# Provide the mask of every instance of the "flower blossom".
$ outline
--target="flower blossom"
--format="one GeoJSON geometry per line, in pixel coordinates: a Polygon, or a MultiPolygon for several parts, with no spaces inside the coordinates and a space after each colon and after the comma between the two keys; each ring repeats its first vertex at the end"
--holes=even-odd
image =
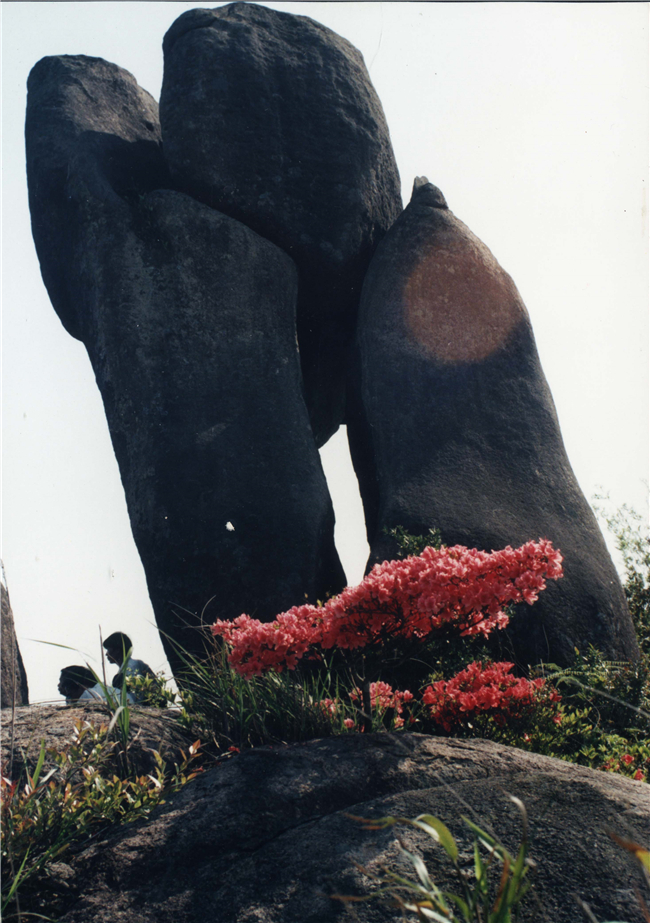
{"type": "Polygon", "coordinates": [[[501,727],[509,720],[520,717],[540,702],[542,689],[545,693],[544,704],[555,707],[561,698],[553,687],[546,687],[545,680],[540,678],[532,680],[514,677],[511,673],[514,664],[506,662],[488,664],[484,667],[480,661],[472,663],[449,680],[442,680],[434,683],[426,688],[422,697],[423,704],[429,706],[431,718],[446,732],[451,732],[454,726],[470,720],[481,714],[491,715],[501,727]]]}
{"type": "Polygon", "coordinates": [[[509,546],[499,551],[485,552],[460,546],[424,549],[421,555],[377,564],[358,586],[348,588],[321,606],[307,604],[294,607],[267,624],[243,615],[231,622],[219,620],[212,627],[213,634],[223,637],[231,649],[228,662],[241,674],[247,676],[260,675],[270,670],[294,669],[299,661],[310,652],[335,648],[354,650],[372,645],[381,645],[391,638],[424,639],[453,627],[462,635],[487,634],[509,623],[505,607],[514,603],[534,603],[549,580],[562,577],[562,557],[549,540],[541,539],[513,549],[509,546]]]}
{"type": "Polygon", "coordinates": [[[324,699],[320,700],[319,705],[324,715],[328,716],[332,716],[336,714],[339,706],[338,700],[333,699],[329,698],[324,699]]]}
{"type": "MultiPolygon", "coordinates": [[[[414,700],[413,694],[408,690],[393,690],[390,685],[382,681],[370,683],[369,689],[372,711],[381,715],[391,709],[394,713],[392,723],[395,728],[400,728],[404,726],[404,720],[402,716],[405,706],[414,700]]],[[[318,705],[325,716],[334,716],[338,714],[341,703],[338,699],[326,698],[319,701],[318,705]]],[[[357,709],[362,708],[363,694],[361,688],[355,688],[349,695],[350,700],[355,703],[357,709]]],[[[343,725],[348,729],[355,727],[355,721],[351,718],[344,718],[343,725]]]]}
{"type": "MultiPolygon", "coordinates": [[[[404,704],[407,704],[412,701],[414,697],[412,693],[408,690],[401,691],[392,689],[390,685],[382,681],[370,683],[370,691],[371,707],[375,710],[379,710],[384,711],[388,709],[394,709],[398,715],[402,713],[404,704]]],[[[350,693],[350,698],[354,701],[362,701],[362,690],[357,688],[350,693]]]]}

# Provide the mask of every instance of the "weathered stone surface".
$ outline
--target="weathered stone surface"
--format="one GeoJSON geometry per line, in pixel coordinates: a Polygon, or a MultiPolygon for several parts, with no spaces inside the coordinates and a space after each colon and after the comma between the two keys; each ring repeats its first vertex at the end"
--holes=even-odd
{"type": "MultiPolygon", "coordinates": [[[[353,735],[282,748],[247,751],[192,782],[142,824],[126,827],[74,857],[53,875],[54,892],[58,884],[64,923],[110,923],[135,918],[140,923],[242,923],[253,920],[274,923],[323,923],[349,917],[331,893],[364,894],[369,884],[351,867],[354,860],[377,871],[384,862],[396,866],[395,831],[364,832],[346,813],[370,817],[432,813],[445,821],[460,842],[462,865],[472,868],[471,839],[460,815],[468,814],[515,851],[521,839],[521,818],[507,794],[523,799],[530,819],[531,855],[536,862],[535,888],[542,910],[533,897],[521,919],[552,923],[573,923],[582,916],[573,894],[588,902],[596,918],[641,923],[643,918],[634,894],[635,885],[643,887],[641,874],[621,848],[608,839],[607,829],[643,844],[650,838],[650,789],[644,784],[483,741],[459,741],[404,734],[400,735],[353,735]]],[[[425,836],[402,830],[405,842],[421,851],[438,885],[457,886],[440,851],[425,836]]],[[[396,911],[374,902],[355,905],[356,919],[365,923],[396,920],[396,911]]]]}
{"type": "Polygon", "coordinates": [[[27,162],[34,235],[45,281],[56,309],[70,332],[84,341],[101,392],[128,505],[133,534],[142,559],[157,622],[172,668],[178,670],[173,641],[194,652],[202,648],[196,627],[206,606],[205,621],[248,613],[264,619],[306,599],[314,600],[341,588],[344,579],[333,541],[333,511],[303,400],[295,328],[296,268],[283,251],[236,221],[176,191],[149,188],[166,178],[156,132],[155,105],[126,72],[102,60],[82,57],[43,58],[30,74],[27,119],[27,162]]]}
{"type": "Polygon", "coordinates": [[[594,516],[579,487],[566,456],[553,401],[539,361],[529,317],[513,281],[489,251],[447,207],[442,193],[429,183],[416,181],[412,201],[378,248],[365,281],[358,330],[356,379],[353,391],[354,414],[348,425],[353,458],[362,491],[373,563],[394,556],[395,545],[383,532],[400,524],[416,535],[438,526],[446,543],[492,550],[542,537],[552,540],[564,555],[564,578],[549,585],[533,608],[523,605],[508,630],[517,660],[571,662],[575,646],[584,651],[590,642],[614,659],[638,657],[638,648],[622,589],[594,516]]]}
{"type": "Polygon", "coordinates": [[[278,12],[250,3],[233,3],[213,10],[197,9],[182,14],[164,38],[165,66],[160,111],[166,159],[178,188],[243,222],[287,251],[299,269],[298,331],[307,403],[318,445],[326,441],[344,419],[344,368],[354,327],[363,276],[376,244],[401,211],[400,183],[383,112],[360,54],[350,43],[309,18],[278,12]]]}
{"type": "MultiPolygon", "coordinates": [[[[1,732],[3,773],[17,780],[26,767],[32,774],[38,760],[42,741],[47,749],[59,749],[72,742],[76,724],[88,722],[99,728],[109,726],[111,715],[106,705],[92,703],[85,706],[30,706],[16,709],[14,724],[9,716],[3,717],[1,732]]],[[[129,757],[131,767],[139,775],[155,772],[155,761],[152,751],[157,751],[171,763],[179,763],[195,738],[179,724],[177,710],[131,706],[129,757]]],[[[43,766],[44,776],[54,764],[47,754],[43,766]]]]}
{"type": "Polygon", "coordinates": [[[14,704],[19,705],[27,705],[29,701],[28,683],[25,669],[16,636],[13,615],[8,591],[3,577],[0,578],[1,624],[0,650],[1,672],[0,695],[0,708],[12,708],[14,704]]]}
{"type": "MultiPolygon", "coordinates": [[[[91,213],[94,199],[105,199],[116,205],[138,200],[143,193],[169,185],[167,169],[162,155],[157,103],[126,70],[102,59],[79,55],[45,57],[34,66],[28,81],[28,104],[26,118],[27,166],[32,229],[44,281],[55,309],[70,334],[83,341],[88,311],[85,294],[81,296],[75,264],[78,257],[78,228],[69,224],[79,209],[85,207],[91,213]]],[[[95,247],[109,249],[113,245],[112,234],[104,241],[95,241],[95,247]]],[[[89,274],[85,281],[87,288],[92,289],[93,275],[89,274]]]]}

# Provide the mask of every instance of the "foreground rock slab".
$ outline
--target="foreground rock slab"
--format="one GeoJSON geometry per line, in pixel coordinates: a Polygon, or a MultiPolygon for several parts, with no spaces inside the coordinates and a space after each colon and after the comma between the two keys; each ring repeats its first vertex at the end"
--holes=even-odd
{"type": "Polygon", "coordinates": [[[552,397],[539,360],[529,316],[511,277],[503,270],[486,246],[449,210],[441,192],[424,179],[416,182],[411,202],[379,246],[365,280],[359,319],[353,409],[348,425],[352,454],[364,502],[372,563],[395,557],[396,545],[384,531],[401,525],[413,534],[427,534],[429,528],[439,527],[445,545],[460,544],[489,551],[542,538],[550,539],[564,556],[564,578],[549,585],[532,609],[523,604],[508,630],[512,647],[504,653],[527,664],[545,660],[568,665],[573,660],[575,647],[585,652],[591,643],[614,660],[638,657],[638,647],[622,588],[594,515],[580,489],[567,458],[552,397]]]}
{"type": "Polygon", "coordinates": [[[62,56],[42,59],[30,73],[26,129],[28,178],[34,238],[51,301],[69,332],[85,344],[102,397],[127,501],[133,534],[142,560],[162,642],[174,672],[180,667],[176,644],[195,654],[203,648],[198,625],[247,613],[266,620],[307,598],[313,602],[343,588],[344,576],[333,544],[334,514],[303,398],[295,325],[297,280],[295,266],[285,252],[237,221],[177,191],[162,188],[168,181],[161,150],[156,104],[125,70],[97,58],[62,56]]]}
{"type": "MultiPolygon", "coordinates": [[[[642,883],[641,874],[606,834],[607,829],[638,842],[650,842],[650,788],[639,783],[480,740],[462,741],[403,734],[399,735],[353,735],[278,748],[247,751],[192,782],[142,824],[126,828],[84,850],[53,874],[52,887],[59,887],[63,923],[115,923],[128,919],[144,923],[246,923],[323,923],[350,918],[331,893],[365,894],[369,883],[351,866],[354,861],[372,869],[398,861],[394,832],[364,832],[346,813],[371,817],[432,813],[445,821],[462,846],[462,862],[471,868],[470,839],[459,816],[464,813],[496,834],[508,848],[517,849],[521,835],[520,816],[506,795],[522,798],[529,813],[532,857],[537,863],[535,897],[522,918],[555,923],[574,923],[582,917],[574,895],[587,902],[597,918],[643,923],[633,890],[642,883]]],[[[404,832],[405,842],[421,851],[438,885],[453,885],[440,852],[423,837],[404,832]]],[[[362,923],[394,922],[397,912],[375,901],[355,906],[356,919],[362,923]]]]}
{"type": "Polygon", "coordinates": [[[166,157],[177,188],[244,223],[288,252],[299,269],[298,332],[307,402],[317,443],[321,446],[343,421],[345,410],[345,362],[354,327],[364,273],[377,243],[401,211],[400,182],[384,114],[360,53],[349,42],[313,20],[249,3],[233,3],[214,9],[194,9],[179,16],[164,38],[165,70],[159,110],[166,157]]]}

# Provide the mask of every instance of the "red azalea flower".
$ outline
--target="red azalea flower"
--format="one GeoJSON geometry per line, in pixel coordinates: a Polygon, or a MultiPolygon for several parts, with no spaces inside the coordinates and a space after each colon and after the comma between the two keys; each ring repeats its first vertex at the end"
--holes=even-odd
{"type": "Polygon", "coordinates": [[[514,664],[505,662],[490,664],[484,667],[481,662],[473,662],[449,680],[436,682],[425,689],[422,700],[424,704],[430,706],[430,715],[445,731],[450,732],[454,725],[461,724],[480,714],[490,715],[498,726],[504,727],[510,718],[517,717],[540,702],[551,701],[551,696],[547,701],[541,698],[545,685],[543,680],[529,680],[511,675],[514,664]]]}
{"type": "Polygon", "coordinates": [[[320,607],[307,604],[295,607],[279,615],[273,623],[262,623],[243,614],[232,622],[218,620],[212,628],[213,633],[222,637],[231,648],[229,661],[240,674],[247,676],[259,675],[270,670],[294,669],[301,658],[311,656],[320,648],[356,649],[379,643],[391,637],[426,638],[453,625],[462,635],[487,634],[508,624],[505,606],[518,602],[533,603],[546,585],[546,580],[562,577],[562,556],[549,541],[541,539],[514,549],[510,547],[490,553],[460,546],[424,549],[422,555],[376,565],[358,586],[347,588],[320,607]]]}

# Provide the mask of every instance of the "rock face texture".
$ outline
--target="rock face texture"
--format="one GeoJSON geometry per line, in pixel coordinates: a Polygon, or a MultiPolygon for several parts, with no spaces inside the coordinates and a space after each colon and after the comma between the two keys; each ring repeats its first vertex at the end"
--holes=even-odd
{"type": "Polygon", "coordinates": [[[584,651],[591,642],[614,659],[638,657],[638,648],[622,589],[593,514],[579,488],[565,452],[552,398],[540,365],[528,314],[513,282],[489,251],[449,209],[438,188],[417,179],[411,202],[380,245],[365,280],[359,319],[353,405],[348,431],[365,508],[372,563],[394,557],[395,545],[383,532],[400,524],[413,534],[425,534],[430,527],[439,527],[444,542],[491,550],[545,537],[563,552],[565,578],[548,586],[532,609],[523,605],[508,630],[515,658],[528,664],[539,660],[570,663],[576,647],[584,651]]]}
{"type": "Polygon", "coordinates": [[[84,342],[100,389],[127,499],[133,534],[143,563],[159,629],[173,670],[178,668],[175,643],[195,652],[201,650],[200,619],[233,618],[244,612],[265,619],[307,598],[313,601],[341,588],[344,578],[333,543],[333,511],[302,395],[299,357],[295,334],[296,270],[289,256],[234,219],[163,186],[168,182],[160,147],[155,103],[124,70],[99,59],[66,56],[42,59],[29,76],[26,132],[28,177],[35,242],[51,300],[69,332],[84,342]]]}
{"type": "Polygon", "coordinates": [[[14,703],[19,706],[29,704],[29,697],[27,677],[16,636],[13,615],[8,592],[3,579],[0,579],[1,622],[0,653],[1,667],[0,708],[12,708],[14,703]]]}
{"type": "MultiPolygon", "coordinates": [[[[27,168],[32,229],[44,281],[55,309],[69,333],[83,341],[90,318],[88,303],[95,281],[87,266],[84,286],[89,292],[80,290],[79,237],[84,232],[77,224],[92,222],[94,202],[106,200],[127,213],[126,204],[136,202],[148,191],[168,186],[168,172],[162,155],[157,103],[149,94],[140,88],[131,74],[103,59],[80,56],[48,56],[37,63],[29,76],[26,121],[27,168]]],[[[109,252],[113,244],[113,235],[95,242],[96,249],[109,252]]]]}
{"type": "Polygon", "coordinates": [[[322,445],[345,419],[344,381],[348,347],[353,334],[363,276],[377,243],[401,211],[400,183],[382,107],[369,78],[361,54],[344,39],[309,18],[278,12],[251,3],[234,3],[213,10],[196,8],[179,16],[164,38],[165,67],[160,109],[165,155],[177,188],[243,222],[284,249],[295,261],[299,270],[298,330],[306,397],[316,441],[322,445]]]}
{"type": "MultiPolygon", "coordinates": [[[[125,827],[54,869],[51,886],[58,895],[61,923],[110,923],[133,918],[142,923],[242,923],[251,919],[272,923],[326,923],[350,917],[330,894],[368,894],[369,882],[352,867],[353,861],[377,871],[383,864],[408,872],[397,856],[395,831],[365,832],[346,813],[377,818],[390,814],[411,817],[427,812],[443,819],[459,842],[462,867],[473,869],[470,835],[460,816],[465,813],[515,851],[521,839],[521,818],[507,794],[517,796],[525,803],[530,821],[531,856],[536,862],[535,893],[521,919],[557,923],[575,923],[581,914],[574,894],[589,904],[596,919],[644,921],[633,888],[643,886],[641,874],[622,849],[607,836],[606,829],[642,844],[650,838],[650,789],[644,784],[483,741],[458,741],[402,734],[398,735],[353,735],[272,750],[263,749],[244,752],[223,766],[201,776],[154,812],[147,823],[125,827]]],[[[405,844],[421,853],[439,887],[458,887],[440,850],[425,835],[400,828],[405,844]]],[[[363,923],[395,921],[397,912],[378,901],[354,904],[355,919],[363,923]]]]}
{"type": "MultiPolygon", "coordinates": [[[[17,780],[25,768],[33,772],[39,756],[42,740],[47,749],[60,749],[72,741],[77,722],[90,722],[97,727],[108,726],[111,716],[106,706],[99,704],[89,704],[85,706],[34,706],[16,709],[14,725],[9,717],[3,720],[1,729],[2,771],[17,780]],[[13,759],[10,751],[13,740],[13,759]]],[[[179,725],[177,711],[144,707],[130,706],[131,735],[129,757],[132,768],[139,775],[153,772],[156,764],[151,750],[159,751],[170,763],[182,761],[181,751],[187,754],[189,745],[196,739],[179,725]]],[[[47,754],[43,766],[44,776],[54,764],[47,754]]]]}

